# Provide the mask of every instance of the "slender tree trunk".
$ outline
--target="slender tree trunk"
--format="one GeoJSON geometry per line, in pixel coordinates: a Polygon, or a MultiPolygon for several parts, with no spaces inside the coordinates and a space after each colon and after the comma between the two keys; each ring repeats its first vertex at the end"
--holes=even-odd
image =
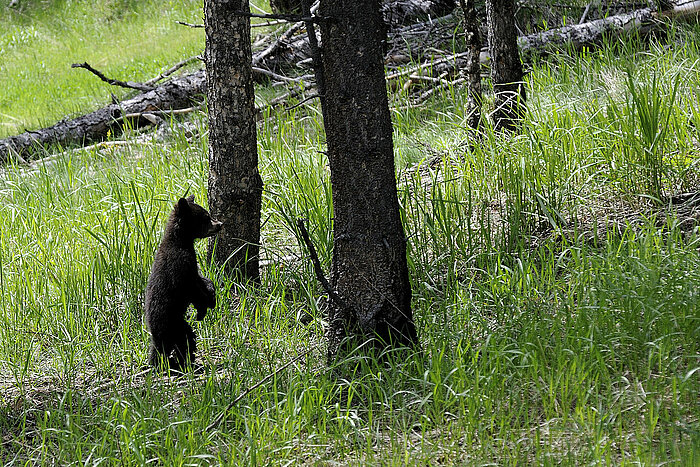
{"type": "Polygon", "coordinates": [[[495,96],[495,109],[493,115],[494,123],[496,130],[507,129],[514,129],[523,116],[526,96],[523,80],[523,71],[517,43],[517,33],[514,21],[515,14],[514,5],[514,0],[487,0],[487,21],[489,41],[489,51],[491,58],[491,72],[495,96]]]}
{"type": "Polygon", "coordinates": [[[334,222],[334,246],[332,266],[332,285],[345,304],[332,302],[330,307],[329,360],[344,352],[347,337],[372,338],[377,346],[404,345],[414,346],[418,340],[411,309],[411,290],[406,259],[406,242],[400,217],[395,175],[391,121],[386,90],[382,50],[385,28],[380,11],[380,0],[321,0],[320,16],[329,18],[321,23],[323,50],[322,56],[325,73],[325,124],[333,194],[334,222]]]}
{"type": "Polygon", "coordinates": [[[477,129],[481,118],[482,95],[480,66],[481,40],[474,5],[474,0],[460,0],[460,5],[463,12],[466,44],[466,65],[465,70],[467,74],[468,93],[467,108],[467,124],[470,128],[477,129]]]}
{"type": "Polygon", "coordinates": [[[209,121],[209,203],[211,215],[223,223],[223,227],[216,239],[209,244],[209,253],[218,265],[224,265],[227,271],[242,278],[257,279],[259,275],[260,214],[262,191],[262,181],[258,171],[258,166],[251,45],[250,19],[236,13],[249,12],[248,0],[205,0],[205,7],[207,94],[209,121]]]}

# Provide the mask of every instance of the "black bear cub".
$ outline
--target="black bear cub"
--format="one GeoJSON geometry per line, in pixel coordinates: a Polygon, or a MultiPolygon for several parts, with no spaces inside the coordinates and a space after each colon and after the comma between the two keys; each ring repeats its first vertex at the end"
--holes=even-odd
{"type": "Polygon", "coordinates": [[[215,288],[213,282],[199,273],[194,246],[195,239],[213,236],[221,229],[222,223],[213,219],[205,209],[194,202],[194,195],[187,198],[180,198],[169,217],[161,242],[156,254],[147,285],[145,300],[145,316],[146,324],[151,335],[151,345],[149,351],[149,364],[156,367],[163,364],[174,370],[181,371],[195,361],[196,339],[193,329],[185,319],[186,312],[189,305],[193,304],[197,311],[196,320],[202,320],[205,316],[207,308],[215,308],[215,288]]]}

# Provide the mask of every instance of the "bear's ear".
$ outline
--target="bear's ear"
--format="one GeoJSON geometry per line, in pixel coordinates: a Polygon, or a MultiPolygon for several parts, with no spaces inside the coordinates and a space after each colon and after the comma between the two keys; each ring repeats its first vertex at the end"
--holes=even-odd
{"type": "Polygon", "coordinates": [[[188,201],[193,203],[195,202],[195,198],[193,193],[192,195],[190,195],[185,199],[188,201]]]}
{"type": "Polygon", "coordinates": [[[178,210],[180,213],[184,213],[189,211],[189,204],[186,198],[180,198],[178,201],[177,206],[178,210]]]}

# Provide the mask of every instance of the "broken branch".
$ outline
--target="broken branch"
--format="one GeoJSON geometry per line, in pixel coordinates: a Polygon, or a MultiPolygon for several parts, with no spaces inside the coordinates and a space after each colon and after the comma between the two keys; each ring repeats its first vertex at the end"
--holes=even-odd
{"type": "Polygon", "coordinates": [[[75,63],[70,66],[73,68],[83,68],[87,70],[97,76],[103,81],[109,84],[122,87],[139,90],[143,92],[147,92],[153,90],[153,87],[142,83],[130,82],[126,82],[106,77],[105,75],[91,66],[86,62],[81,63],[75,63]]]}

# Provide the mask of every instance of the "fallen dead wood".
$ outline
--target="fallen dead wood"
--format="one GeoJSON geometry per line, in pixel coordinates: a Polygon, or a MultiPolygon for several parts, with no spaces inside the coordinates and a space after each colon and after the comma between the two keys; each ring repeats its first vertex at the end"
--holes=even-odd
{"type": "Polygon", "coordinates": [[[114,103],[78,118],[62,120],[50,127],[25,133],[0,140],[0,162],[4,163],[13,159],[22,162],[28,157],[35,158],[43,153],[45,147],[52,145],[66,146],[76,144],[87,144],[104,139],[109,132],[118,133],[124,116],[131,114],[139,115],[131,123],[134,127],[152,123],[143,114],[191,107],[205,91],[206,80],[204,70],[168,81],[152,90],[118,103],[114,103]]]}
{"type": "Polygon", "coordinates": [[[81,63],[74,63],[70,66],[73,68],[82,68],[87,70],[108,84],[126,88],[138,90],[143,92],[147,92],[153,90],[153,86],[147,85],[142,83],[134,82],[128,82],[122,81],[107,77],[103,73],[98,70],[94,68],[86,62],[81,63]]]}
{"type": "MultiPolygon", "coordinates": [[[[72,119],[65,119],[48,128],[32,131],[0,140],[0,164],[12,160],[24,162],[25,158],[35,158],[43,153],[45,147],[51,145],[89,144],[104,139],[108,133],[117,134],[126,120],[134,127],[153,124],[151,116],[167,111],[191,107],[206,92],[205,73],[201,70],[194,73],[174,79],[125,101],[109,105],[92,113],[72,119]]],[[[560,48],[566,44],[575,49],[600,43],[605,36],[633,31],[646,32],[662,25],[663,17],[696,17],[700,12],[700,0],[678,3],[670,10],[659,13],[647,8],[586,23],[519,37],[519,45],[525,56],[547,54],[554,48],[560,48]]],[[[277,70],[283,66],[298,67],[302,63],[309,68],[311,53],[307,38],[298,34],[304,23],[296,23],[263,50],[254,55],[253,65],[260,70],[259,74],[274,79],[285,76],[277,70]]],[[[455,20],[449,16],[398,29],[391,36],[392,47],[387,56],[387,61],[402,62],[402,56],[412,60],[424,54],[434,56],[435,36],[454,31],[455,20]]],[[[448,81],[459,79],[459,71],[466,65],[466,55],[462,53],[431,60],[389,75],[390,84],[406,77],[408,82],[423,83],[428,86],[446,86],[448,81]]],[[[482,64],[488,60],[487,53],[481,53],[482,64]]],[[[281,81],[295,80],[299,78],[286,78],[281,81]]]]}
{"type": "Polygon", "coordinates": [[[618,36],[626,33],[635,32],[643,34],[662,26],[664,18],[696,18],[700,12],[700,0],[682,1],[672,5],[672,8],[659,12],[649,8],[645,8],[580,24],[563,27],[525,36],[521,36],[518,40],[521,50],[524,54],[533,53],[541,55],[548,51],[566,46],[580,51],[583,47],[599,44],[607,36],[618,36]]]}
{"type": "MultiPolygon", "coordinates": [[[[591,47],[601,44],[605,37],[612,37],[634,32],[643,35],[664,26],[664,18],[696,18],[700,13],[700,0],[678,3],[674,8],[660,13],[648,8],[579,24],[518,37],[518,44],[523,57],[541,56],[566,47],[570,50],[580,51],[585,47],[591,47]]],[[[400,78],[404,78],[402,87],[406,90],[415,84],[429,82],[438,79],[455,79],[467,65],[467,53],[463,52],[421,63],[390,74],[386,78],[394,89],[400,78]]],[[[480,59],[481,65],[488,65],[489,57],[486,48],[482,48],[480,59]]]]}

